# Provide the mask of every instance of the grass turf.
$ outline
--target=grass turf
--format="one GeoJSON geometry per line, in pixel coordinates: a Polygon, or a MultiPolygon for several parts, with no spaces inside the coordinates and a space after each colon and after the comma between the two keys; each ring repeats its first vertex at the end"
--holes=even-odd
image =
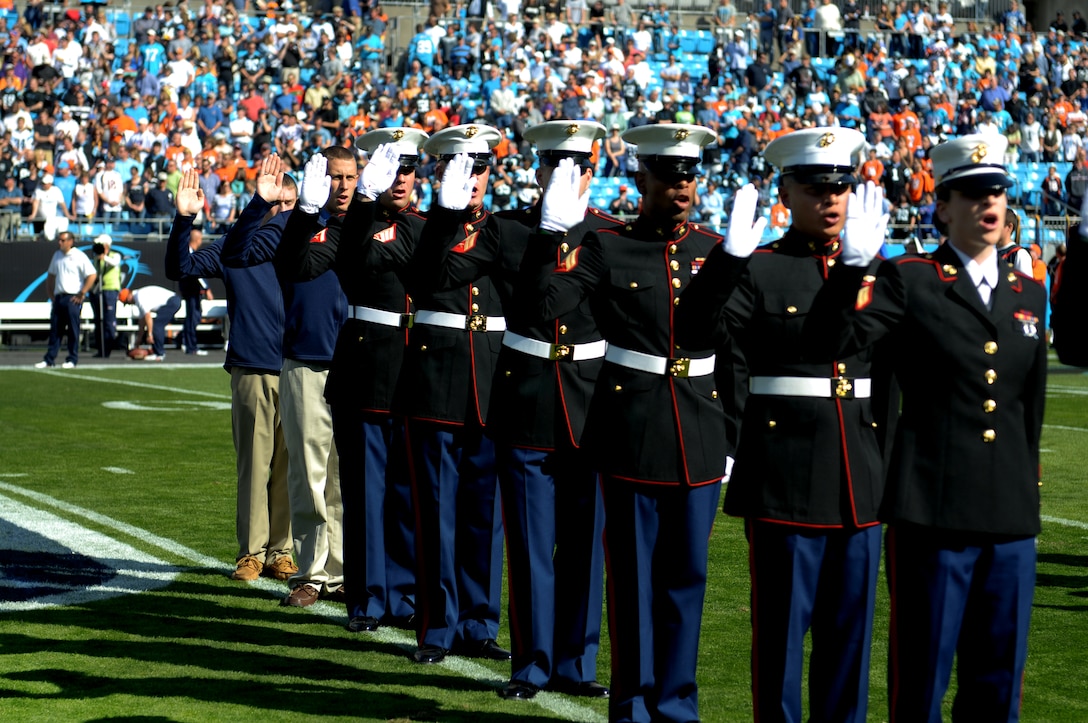
{"type": "MultiPolygon", "coordinates": [[[[324,603],[304,611],[276,605],[286,586],[268,581],[247,585],[226,579],[234,556],[235,484],[229,410],[229,378],[220,368],[87,368],[63,372],[0,371],[0,495],[54,514],[152,555],[181,570],[166,587],[61,607],[0,611],[0,718],[42,721],[123,718],[192,721],[243,719],[288,720],[302,715],[331,720],[456,721],[603,720],[606,703],[540,695],[543,704],[501,701],[493,692],[510,673],[507,664],[474,662],[424,668],[408,661],[412,638],[399,630],[354,636],[343,629],[342,611],[324,603]],[[78,508],[58,509],[48,497],[78,508]]],[[[1088,669],[1088,513],[1081,490],[1088,461],[1088,376],[1055,365],[1051,378],[1043,446],[1043,512],[1049,519],[1039,540],[1039,571],[1023,705],[1023,720],[1079,721],[1088,719],[1088,685],[1077,671],[1088,669]]],[[[747,551],[740,521],[720,515],[711,542],[711,561],[700,651],[700,712],[705,721],[750,721],[747,551]]],[[[887,595],[882,582],[874,634],[869,721],[886,721],[887,595]]],[[[0,579],[0,604],[19,591],[11,544],[21,520],[0,520],[0,579]]],[[[608,683],[609,644],[602,640],[599,680],[608,683]]]]}

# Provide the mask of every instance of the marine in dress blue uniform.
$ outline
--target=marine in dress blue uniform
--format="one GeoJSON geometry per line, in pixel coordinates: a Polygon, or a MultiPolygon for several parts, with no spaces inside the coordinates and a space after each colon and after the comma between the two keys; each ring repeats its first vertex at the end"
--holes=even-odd
{"type": "MultiPolygon", "coordinates": [[[[428,242],[425,249],[442,288],[457,288],[487,277],[498,291],[505,312],[506,326],[487,417],[488,434],[495,440],[507,542],[509,605],[513,653],[511,681],[499,694],[506,698],[532,699],[543,686],[579,695],[604,697],[608,689],[595,682],[603,590],[603,511],[597,479],[579,447],[586,411],[606,347],[585,303],[557,320],[542,322],[523,310],[532,289],[518,283],[529,232],[540,224],[540,206],[491,217],[472,245],[462,245],[460,235],[448,233],[443,244],[428,242]]],[[[555,165],[566,157],[579,163],[581,191],[586,192],[592,179],[591,155],[593,143],[604,135],[604,126],[591,122],[556,121],[541,124],[526,132],[526,139],[536,143],[541,164],[540,181],[545,187],[555,165]]],[[[617,221],[597,212],[589,212],[563,243],[566,250],[577,246],[586,230],[617,225],[617,221]]],[[[457,221],[449,218],[440,227],[454,229],[457,221]]]]}
{"type": "Polygon", "coordinates": [[[440,174],[455,156],[471,157],[472,175],[466,175],[459,189],[466,205],[456,211],[440,206],[452,185],[440,190],[420,236],[407,284],[417,309],[394,399],[394,413],[406,416],[406,439],[416,521],[417,591],[417,649],[412,658],[421,663],[440,662],[453,648],[458,654],[508,661],[511,654],[497,645],[501,601],[502,535],[494,444],[484,430],[497,358],[506,324],[499,293],[487,277],[448,290],[441,282],[442,266],[431,263],[421,249],[428,243],[443,249],[452,234],[454,251],[473,247],[493,220],[482,206],[494,145],[501,139],[498,131],[482,124],[449,127],[431,137],[423,149],[439,159],[440,174]]]}
{"type": "MultiPolygon", "coordinates": [[[[522,271],[535,279],[534,305],[539,319],[550,320],[572,312],[586,299],[608,348],[591,402],[582,441],[602,479],[606,514],[606,552],[612,663],[610,719],[614,721],[689,721],[698,719],[696,665],[707,569],[708,539],[714,519],[729,447],[726,414],[715,381],[715,355],[693,353],[679,344],[673,319],[676,301],[721,237],[687,222],[701,149],[716,136],[707,128],[683,124],[663,124],[628,130],[623,139],[638,146],[641,167],[635,178],[643,197],[643,211],[635,222],[586,234],[578,248],[563,250],[564,234],[545,231],[531,238],[522,271]]],[[[554,215],[552,194],[545,194],[542,218],[554,215]]]]}
{"type": "MultiPolygon", "coordinates": [[[[725,334],[736,341],[747,365],[748,391],[735,467],[726,492],[725,512],[745,518],[752,585],[752,684],[755,721],[798,721],[803,719],[802,698],[805,635],[812,630],[808,707],[813,721],[866,721],[871,636],[880,549],[879,511],[884,481],[874,408],[886,409],[884,385],[873,385],[870,348],[818,364],[803,359],[800,341],[804,318],[828,275],[841,260],[840,234],[845,223],[857,152],[865,145],[862,133],[845,128],[812,128],[791,133],[770,143],[764,156],[781,171],[780,196],[792,213],[793,224],[782,239],[754,251],[738,278],[737,267],[745,263],[718,245],[681,299],[676,316],[680,342],[692,348],[704,348],[725,334]]],[[[730,222],[750,224],[752,212],[739,201],[730,222]]]]}
{"type": "Polygon", "coordinates": [[[297,246],[289,259],[282,244],[279,255],[286,264],[313,274],[332,268],[348,300],[348,317],[339,334],[324,394],[332,409],[333,430],[339,455],[344,518],[345,599],[349,631],[375,631],[382,623],[406,628],[412,624],[415,603],[414,534],[403,442],[403,422],[392,415],[392,396],[400,371],[413,309],[401,278],[425,220],[410,204],[420,145],[429,137],[424,132],[408,128],[375,130],[357,139],[357,147],[371,154],[385,142],[396,146],[398,166],[390,188],[366,196],[363,177],[337,232],[325,234],[320,241],[297,246]]]}
{"type": "Polygon", "coordinates": [[[881,340],[890,345],[894,373],[902,389],[902,409],[893,446],[883,515],[888,524],[887,563],[891,602],[889,661],[890,720],[940,722],[942,702],[956,658],[958,687],[952,709],[953,721],[1018,721],[1035,575],[1035,537],[1039,532],[1039,449],[1046,381],[1045,292],[1042,287],[1001,261],[995,248],[1001,238],[1011,181],[1001,164],[1006,141],[1000,136],[968,135],[935,147],[931,152],[937,189],[939,230],[949,238],[934,254],[901,257],[882,263],[874,276],[861,267],[873,253],[865,237],[844,236],[844,255],[859,249],[859,263],[839,267],[818,297],[803,331],[810,356],[828,359],[856,352],[881,340]]]}

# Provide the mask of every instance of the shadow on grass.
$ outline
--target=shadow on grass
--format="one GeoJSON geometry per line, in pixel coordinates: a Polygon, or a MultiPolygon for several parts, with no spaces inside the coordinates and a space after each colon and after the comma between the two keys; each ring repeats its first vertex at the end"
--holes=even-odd
{"type": "MultiPolygon", "coordinates": [[[[504,720],[553,720],[538,709],[519,707],[509,712],[459,711],[466,693],[493,696],[498,683],[462,676],[441,666],[422,667],[407,660],[414,646],[346,632],[340,622],[303,610],[282,607],[266,590],[228,580],[219,570],[189,570],[166,588],[81,605],[10,613],[0,616],[0,660],[12,655],[42,666],[27,670],[25,665],[0,665],[10,671],[1,680],[48,684],[49,692],[14,690],[4,685],[0,697],[33,700],[80,700],[122,695],[156,698],[173,697],[211,703],[229,702],[262,710],[310,715],[316,711],[347,715],[364,710],[366,718],[480,722],[504,720]],[[65,656],[73,656],[72,669],[65,669],[65,656]],[[172,666],[185,669],[179,676],[172,666]]],[[[486,666],[498,681],[508,675],[509,665],[486,666]]],[[[411,633],[401,633],[410,642],[411,633]]]]}
{"type": "MultiPolygon", "coordinates": [[[[237,681],[198,677],[174,678],[103,677],[59,669],[41,669],[8,674],[2,678],[15,681],[47,684],[60,690],[54,693],[33,694],[20,692],[5,692],[5,697],[13,698],[57,700],[83,700],[118,695],[158,698],[179,698],[214,703],[229,701],[233,704],[280,712],[295,712],[308,717],[318,710],[333,715],[364,715],[368,719],[387,720],[391,718],[472,722],[509,721],[512,715],[500,712],[446,710],[439,702],[390,691],[371,691],[316,685],[297,686],[279,685],[272,689],[268,686],[242,685],[237,681]]],[[[554,720],[543,716],[526,715],[524,710],[517,715],[519,721],[535,721],[554,720]]]]}
{"type": "Polygon", "coordinates": [[[1038,555],[1038,564],[1053,564],[1070,566],[1075,567],[1088,568],[1088,555],[1075,555],[1060,553],[1043,553],[1038,555]]]}

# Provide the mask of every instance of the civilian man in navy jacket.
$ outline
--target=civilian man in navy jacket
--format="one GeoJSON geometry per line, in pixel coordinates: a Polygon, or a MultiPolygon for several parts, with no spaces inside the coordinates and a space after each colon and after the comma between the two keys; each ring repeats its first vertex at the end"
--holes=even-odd
{"type": "Polygon", "coordinates": [[[223,244],[232,237],[256,236],[276,244],[286,222],[286,211],[294,205],[296,194],[293,184],[286,184],[272,172],[279,164],[278,157],[263,160],[256,193],[228,234],[193,252],[188,245],[194,218],[205,206],[197,170],[185,173],[176,194],[177,209],[166,253],[166,276],[174,281],[189,278],[223,278],[226,286],[231,338],[224,367],[231,375],[233,436],[236,452],[238,487],[236,528],[239,548],[233,579],[251,581],[263,573],[284,581],[298,570],[291,558],[292,545],[287,487],[287,462],[279,411],[279,374],[282,362],[284,312],[283,299],[271,262],[248,266],[227,266],[222,257],[223,244]]]}

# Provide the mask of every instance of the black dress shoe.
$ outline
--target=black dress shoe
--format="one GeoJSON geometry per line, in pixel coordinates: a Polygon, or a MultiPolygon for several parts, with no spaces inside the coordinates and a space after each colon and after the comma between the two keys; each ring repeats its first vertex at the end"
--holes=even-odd
{"type": "Polygon", "coordinates": [[[425,645],[420,647],[414,652],[412,657],[415,662],[420,663],[428,664],[441,662],[445,658],[449,651],[438,646],[429,645],[425,645]]]}
{"type": "Polygon", "coordinates": [[[610,692],[608,688],[595,681],[576,682],[560,678],[556,678],[551,681],[546,688],[550,691],[557,692],[577,697],[596,698],[605,698],[609,697],[610,692]]]}
{"type": "Polygon", "coordinates": [[[456,654],[468,657],[500,661],[509,661],[512,657],[510,651],[500,648],[492,638],[479,641],[465,641],[459,644],[455,649],[456,654]]]}
{"type": "Polygon", "coordinates": [[[378,630],[380,623],[378,619],[372,616],[357,616],[350,619],[346,627],[348,631],[356,633],[361,632],[372,632],[378,630]]]}
{"type": "Polygon", "coordinates": [[[541,688],[526,681],[510,680],[505,687],[497,691],[500,698],[507,699],[529,700],[535,697],[541,688]]]}

